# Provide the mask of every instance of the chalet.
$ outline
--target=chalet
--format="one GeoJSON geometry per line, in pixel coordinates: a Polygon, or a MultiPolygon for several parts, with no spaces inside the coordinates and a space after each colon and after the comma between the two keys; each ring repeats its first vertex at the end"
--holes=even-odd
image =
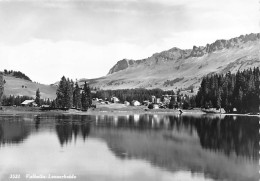
{"type": "Polygon", "coordinates": [[[156,96],[152,96],[152,103],[155,103],[156,101],[156,96]]]}
{"type": "Polygon", "coordinates": [[[161,98],[156,98],[156,96],[152,96],[152,103],[157,103],[155,104],[161,103],[161,98]]]}
{"type": "Polygon", "coordinates": [[[153,109],[159,109],[159,105],[157,104],[153,104],[153,109]]]}
{"type": "Polygon", "coordinates": [[[31,106],[35,107],[37,106],[37,105],[34,100],[26,100],[22,102],[21,104],[22,106],[26,106],[33,107],[31,106]]]}
{"type": "Polygon", "coordinates": [[[140,106],[141,104],[139,101],[135,100],[134,100],[130,103],[134,106],[140,106]]]}
{"type": "Polygon", "coordinates": [[[51,110],[51,109],[50,105],[42,105],[41,108],[41,110],[51,110]]]}
{"type": "Polygon", "coordinates": [[[128,106],[131,104],[127,101],[124,101],[124,103],[127,107],[128,106]]]}
{"type": "Polygon", "coordinates": [[[99,99],[97,98],[92,98],[93,101],[99,101],[99,99]]]}
{"type": "Polygon", "coordinates": [[[116,97],[112,97],[111,100],[112,103],[118,103],[119,101],[120,100],[116,97]]]}

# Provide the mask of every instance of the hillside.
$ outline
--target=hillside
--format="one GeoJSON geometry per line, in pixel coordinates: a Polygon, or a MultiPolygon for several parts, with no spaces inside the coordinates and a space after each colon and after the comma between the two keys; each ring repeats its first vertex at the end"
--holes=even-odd
{"type": "Polygon", "coordinates": [[[6,82],[4,86],[4,93],[6,96],[13,95],[21,95],[35,97],[36,91],[39,88],[41,94],[41,98],[46,99],[48,98],[52,100],[56,98],[56,91],[57,87],[55,86],[46,85],[37,83],[22,79],[7,75],[5,75],[4,78],[6,82]]]}
{"type": "MultiPolygon", "coordinates": [[[[173,48],[169,50],[154,54],[148,58],[140,60],[130,60],[124,59],[117,62],[109,71],[108,75],[100,78],[87,80],[91,85],[93,87],[104,89],[117,89],[140,88],[146,88],[150,89],[155,88],[159,88],[167,90],[178,89],[188,89],[193,85],[195,89],[199,87],[202,77],[209,74],[220,73],[226,73],[230,70],[232,73],[252,67],[260,66],[259,52],[260,48],[260,42],[259,44],[260,34],[252,34],[242,35],[238,37],[227,40],[218,40],[213,43],[198,47],[195,46],[191,49],[184,50],[177,48],[173,48]]],[[[85,79],[80,80],[85,82],[85,79]]]]}

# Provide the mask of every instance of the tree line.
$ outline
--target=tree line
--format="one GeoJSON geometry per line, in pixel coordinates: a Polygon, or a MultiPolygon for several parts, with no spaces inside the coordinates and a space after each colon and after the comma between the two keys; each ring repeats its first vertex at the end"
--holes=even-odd
{"type": "Polygon", "coordinates": [[[197,94],[196,99],[196,104],[201,107],[208,108],[212,107],[219,108],[224,108],[226,112],[232,112],[236,107],[237,112],[243,113],[254,112],[258,112],[260,103],[260,72],[259,67],[242,71],[236,72],[238,73],[232,74],[229,72],[223,75],[211,75],[207,76],[202,79],[201,86],[197,94]]]}
{"type": "MultiPolygon", "coordinates": [[[[260,71],[258,66],[256,68],[240,71],[234,74],[228,73],[222,75],[216,74],[206,76],[202,79],[201,86],[196,96],[197,97],[182,96],[178,90],[177,93],[177,100],[172,97],[168,105],[169,108],[179,107],[184,108],[196,107],[211,108],[211,107],[218,108],[224,108],[226,112],[232,112],[235,107],[238,113],[258,112],[260,103],[260,71]]],[[[56,93],[57,97],[54,101],[40,99],[40,93],[39,88],[36,92],[36,97],[35,101],[39,105],[47,104],[54,108],[65,109],[69,109],[73,107],[77,109],[84,110],[86,111],[92,104],[92,96],[98,98],[105,100],[111,100],[112,97],[118,97],[121,103],[125,101],[131,102],[133,100],[137,100],[140,102],[147,100],[151,102],[152,96],[156,96],[158,98],[163,98],[163,95],[175,95],[174,90],[166,91],[159,89],[131,89],[109,90],[98,90],[92,95],[90,86],[85,82],[81,88],[76,81],[75,82],[63,76],[60,81],[56,93]]],[[[8,96],[10,97],[3,96],[5,82],[3,78],[3,74],[0,74],[0,104],[7,105],[15,105],[19,106],[24,100],[33,98],[25,96],[8,96]]]]}
{"type": "Polygon", "coordinates": [[[2,104],[2,98],[4,91],[4,86],[5,82],[2,74],[0,72],[0,107],[2,104]]]}
{"type": "Polygon", "coordinates": [[[31,80],[28,76],[23,73],[19,71],[7,70],[5,68],[4,73],[6,75],[11,75],[17,78],[20,78],[26,80],[31,81],[31,80]]]}
{"type": "MultiPolygon", "coordinates": [[[[13,96],[15,95],[6,96],[4,95],[1,102],[3,106],[21,106],[21,103],[25,101],[26,100],[34,100],[34,98],[29,96],[13,96]]],[[[44,105],[51,105],[52,103],[53,102],[49,99],[38,99],[40,100],[35,99],[35,103],[39,106],[44,105]]]]}

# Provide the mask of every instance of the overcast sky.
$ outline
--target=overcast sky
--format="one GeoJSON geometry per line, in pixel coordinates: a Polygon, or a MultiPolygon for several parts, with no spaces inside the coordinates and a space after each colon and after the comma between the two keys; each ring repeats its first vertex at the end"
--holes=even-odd
{"type": "Polygon", "coordinates": [[[218,39],[226,39],[246,34],[259,32],[259,0],[254,0],[0,0],[0,63],[1,69],[9,69],[22,71],[34,81],[47,84],[56,82],[64,75],[73,79],[88,78],[95,78],[106,75],[111,67],[119,60],[124,58],[133,59],[142,59],[150,56],[155,53],[175,47],[189,49],[194,45],[198,46],[213,42],[218,39]]]}

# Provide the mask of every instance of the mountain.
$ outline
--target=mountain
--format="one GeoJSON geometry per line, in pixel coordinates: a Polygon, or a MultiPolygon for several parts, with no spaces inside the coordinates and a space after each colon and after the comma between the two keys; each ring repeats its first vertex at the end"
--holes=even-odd
{"type": "Polygon", "coordinates": [[[152,56],[145,59],[138,60],[124,59],[119,61],[111,68],[106,76],[95,79],[82,79],[81,82],[87,80],[93,88],[94,87],[104,89],[117,89],[146,88],[150,89],[155,88],[159,88],[167,90],[178,89],[190,89],[191,87],[198,88],[202,77],[210,74],[221,73],[226,73],[230,70],[233,74],[238,71],[253,67],[260,67],[260,61],[259,56],[260,52],[260,33],[253,33],[226,40],[218,40],[205,46],[193,46],[193,48],[184,50],[176,47],[162,52],[153,54],[152,56]]]}
{"type": "Polygon", "coordinates": [[[42,100],[43,99],[48,99],[48,98],[52,100],[56,98],[56,92],[57,86],[51,85],[46,85],[37,83],[27,80],[20,78],[15,77],[10,75],[4,75],[4,79],[6,82],[4,86],[4,95],[8,96],[10,95],[14,95],[16,96],[21,95],[26,96],[35,97],[36,94],[36,90],[39,88],[42,100]]]}

